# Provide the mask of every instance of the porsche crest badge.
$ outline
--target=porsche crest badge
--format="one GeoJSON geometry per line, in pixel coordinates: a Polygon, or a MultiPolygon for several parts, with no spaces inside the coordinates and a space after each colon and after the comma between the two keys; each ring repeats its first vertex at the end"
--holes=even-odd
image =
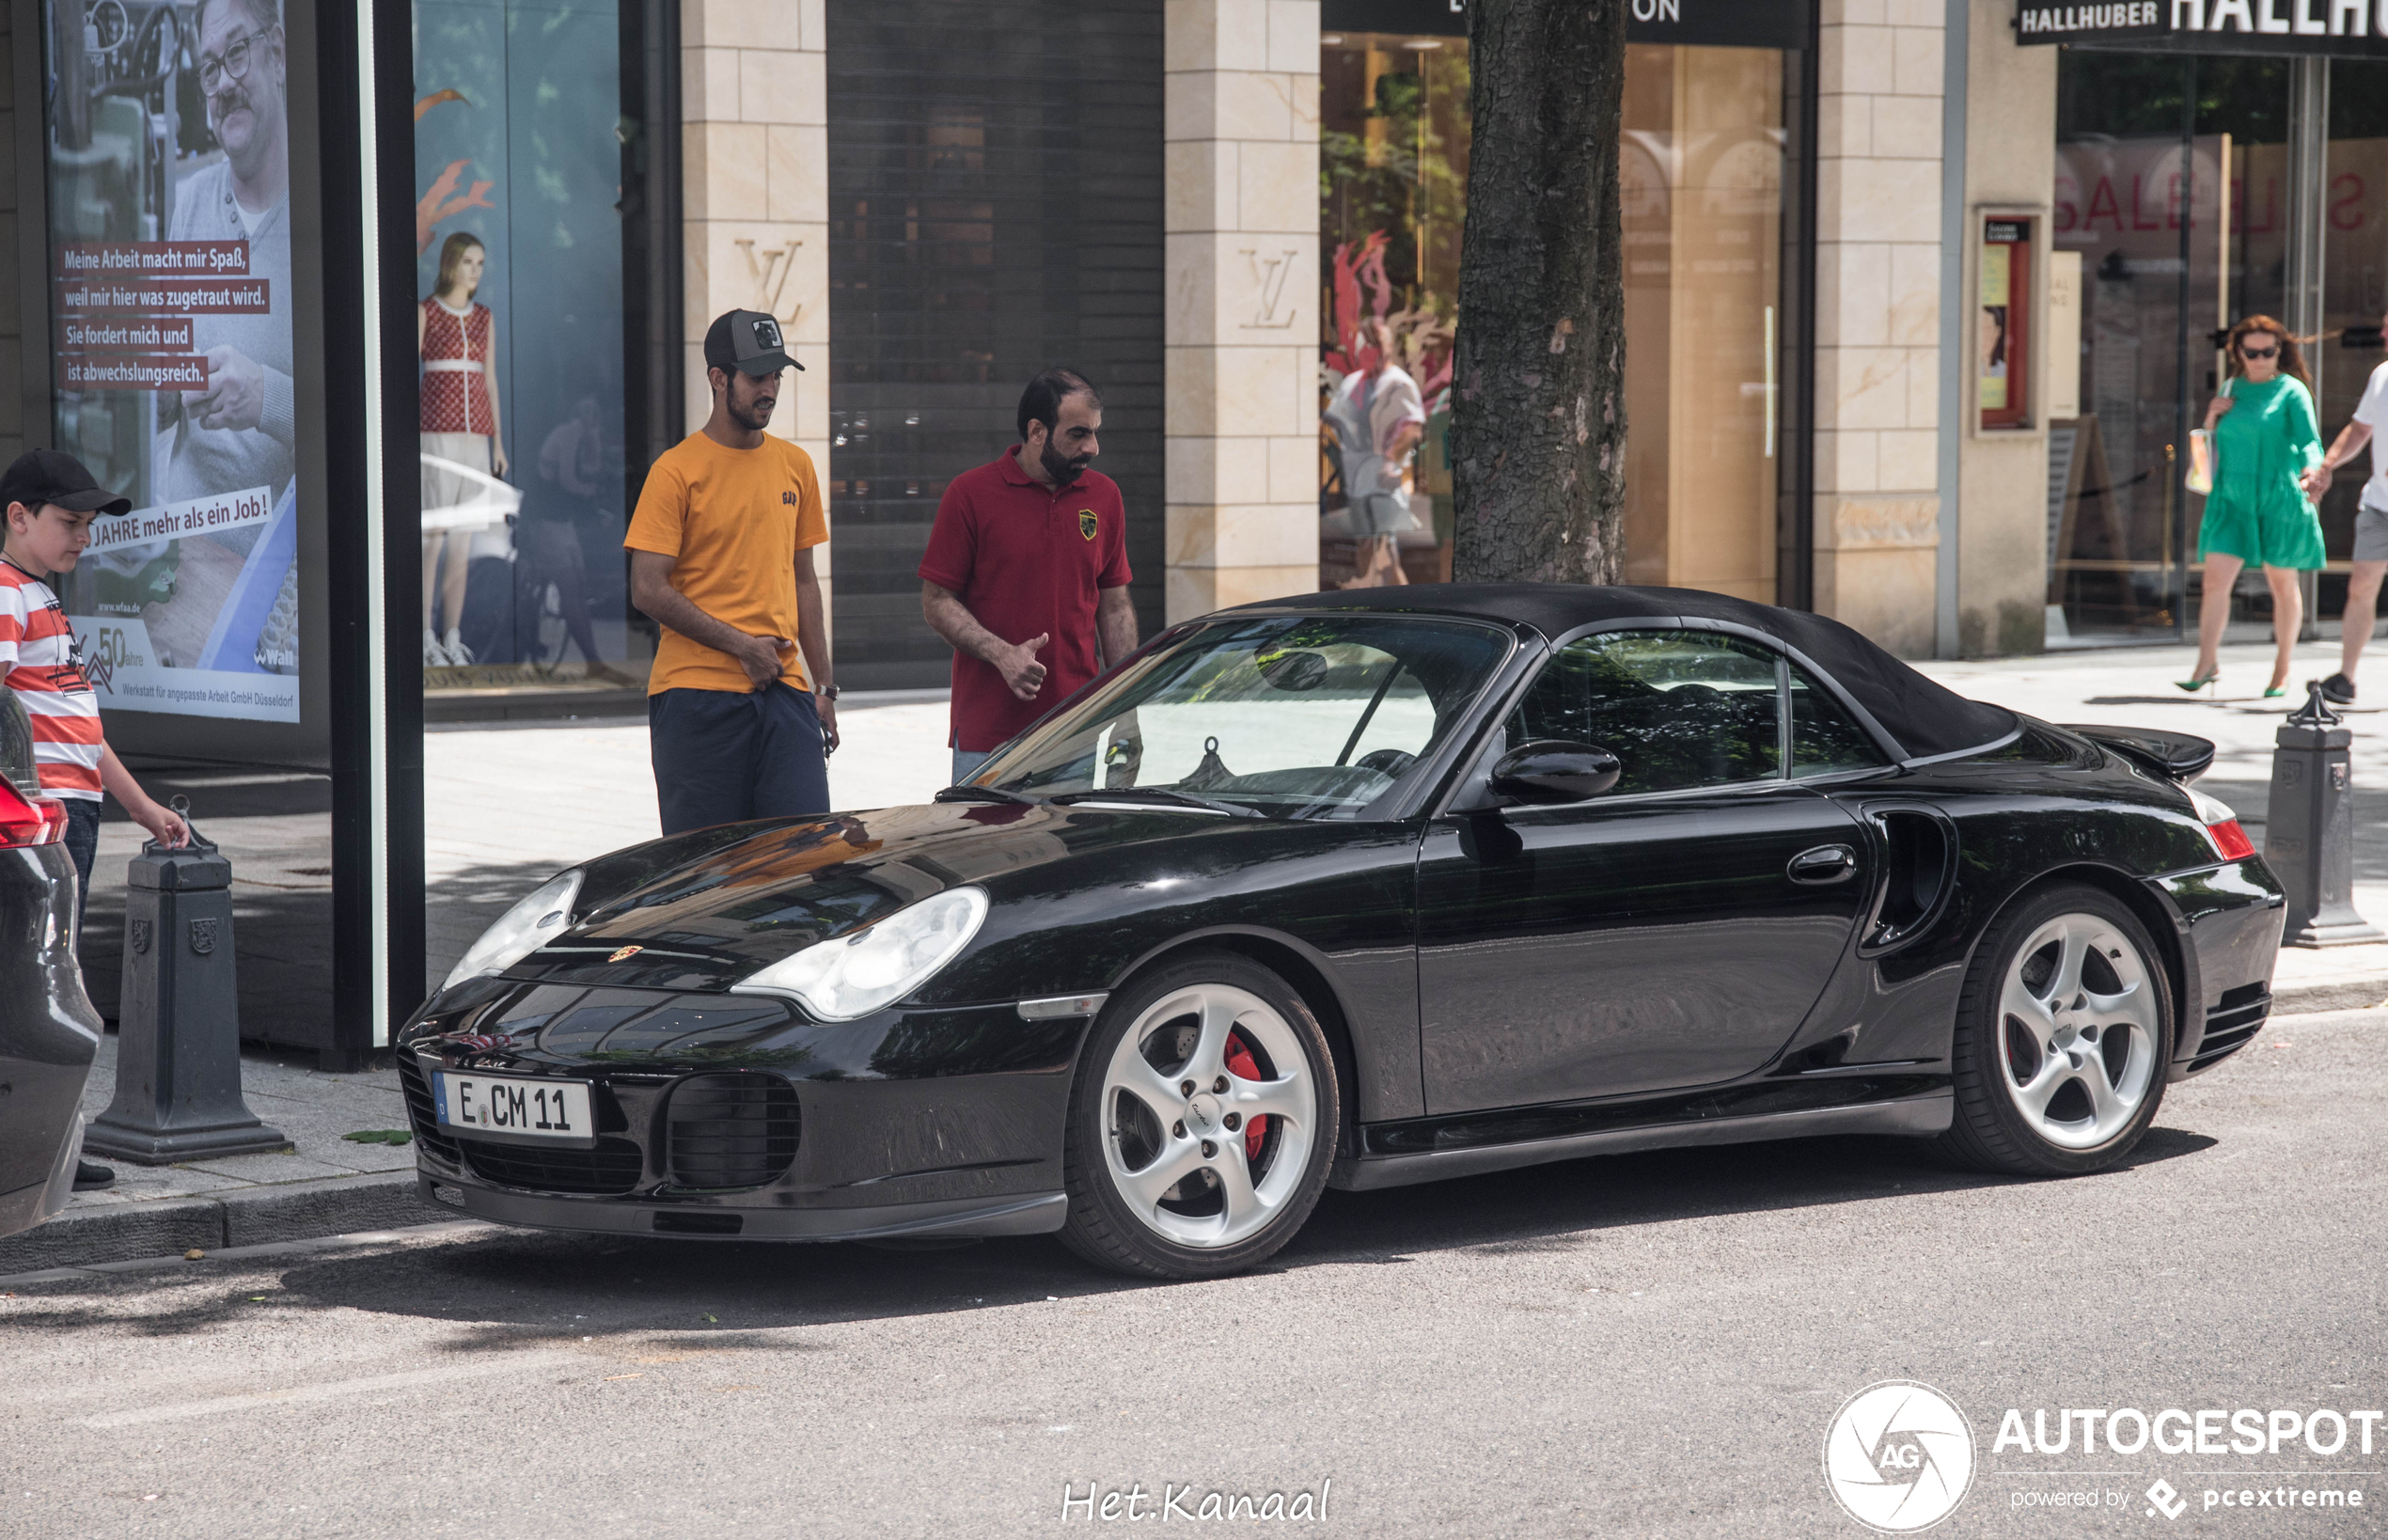
{"type": "Polygon", "coordinates": [[[608,963],[620,963],[638,953],[644,950],[641,945],[633,944],[622,947],[611,953],[607,959],[608,963]]]}
{"type": "Polygon", "coordinates": [[[1084,540],[1091,542],[1096,538],[1098,527],[1097,514],[1092,509],[1081,509],[1078,513],[1079,527],[1084,540]]]}

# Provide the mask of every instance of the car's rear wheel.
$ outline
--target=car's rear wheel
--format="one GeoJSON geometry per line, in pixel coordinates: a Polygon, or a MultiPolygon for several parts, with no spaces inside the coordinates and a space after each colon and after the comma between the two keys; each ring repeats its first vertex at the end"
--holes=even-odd
{"type": "Polygon", "coordinates": [[[2167,976],[2148,932],[2121,901],[2095,888],[2068,884],[2028,897],[1996,921],[1978,951],[1961,997],[1953,1051],[1956,1117],[1940,1146],[1966,1165],[2028,1176],[2077,1174],[2103,1169],[2124,1156],[2143,1138],[2160,1104],[2176,1028],[2167,976]]]}
{"type": "Polygon", "coordinates": [[[1065,1147],[1065,1182],[1071,1207],[1060,1239],[1087,1260],[1132,1275],[1182,1279],[1221,1276],[1252,1266],[1284,1246],[1307,1218],[1324,1186],[1341,1120],[1339,1091],[1326,1036],[1301,998],[1272,971],[1239,954],[1205,951],[1165,965],[1113,997],[1091,1033],[1073,1091],[1065,1147]]]}

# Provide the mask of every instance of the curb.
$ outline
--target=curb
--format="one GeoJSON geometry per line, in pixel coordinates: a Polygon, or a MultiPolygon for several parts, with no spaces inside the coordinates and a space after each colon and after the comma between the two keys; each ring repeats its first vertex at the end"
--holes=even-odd
{"type": "Polygon", "coordinates": [[[2371,977],[2289,986],[2274,991],[2271,1016],[2374,1009],[2388,1003],[2388,977],[2371,977]]]}
{"type": "Polygon", "coordinates": [[[169,1255],[194,1249],[208,1251],[353,1233],[420,1225],[456,1217],[421,1201],[415,1169],[238,1188],[223,1193],[68,1209],[26,1232],[0,1241],[0,1275],[169,1255]]]}

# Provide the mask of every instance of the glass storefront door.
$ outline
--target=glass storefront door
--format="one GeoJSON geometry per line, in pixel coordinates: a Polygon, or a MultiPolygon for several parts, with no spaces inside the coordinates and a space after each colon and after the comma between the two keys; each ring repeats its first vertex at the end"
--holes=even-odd
{"type": "MultiPolygon", "coordinates": [[[[1786,54],[1777,49],[1636,43],[1627,47],[1622,157],[1628,422],[1625,581],[1700,587],[1768,603],[1776,597],[1781,455],[1784,197],[1793,154],[1785,109],[1786,54]]],[[[1448,577],[1454,527],[1445,440],[1469,144],[1468,41],[1461,37],[1330,31],[1322,37],[1322,402],[1320,584],[1334,588],[1363,569],[1362,541],[1387,522],[1381,509],[1355,509],[1345,470],[1383,479],[1364,422],[1353,402],[1374,403],[1378,386],[1348,380],[1375,369],[1375,320],[1390,329],[1390,365],[1411,377],[1426,419],[1415,457],[1402,466],[1410,528],[1394,531],[1402,570],[1411,582],[1448,577]]]]}
{"type": "MultiPolygon", "coordinates": [[[[2297,324],[2293,210],[2302,152],[2292,77],[2299,65],[2290,58],[2139,54],[2067,48],[2060,56],[2054,243],[2058,253],[2078,253],[2082,275],[2080,417],[2050,423],[2050,519],[2051,644],[2170,639],[2194,632],[2203,586],[2195,557],[2203,499],[2184,488],[2188,441],[2223,373],[2218,336],[2238,319],[2260,313],[2297,324]]],[[[2388,280],[2388,64],[2332,60],[2325,146],[2319,327],[2303,342],[2325,442],[2335,434],[2382,354],[2379,330],[2388,280]]],[[[2364,464],[2344,470],[2319,508],[2329,563],[2309,586],[2308,627],[2333,634],[2342,607],[2364,464]]],[[[2268,637],[2271,605],[2260,573],[2247,572],[2231,595],[2233,638],[2268,637]]]]}

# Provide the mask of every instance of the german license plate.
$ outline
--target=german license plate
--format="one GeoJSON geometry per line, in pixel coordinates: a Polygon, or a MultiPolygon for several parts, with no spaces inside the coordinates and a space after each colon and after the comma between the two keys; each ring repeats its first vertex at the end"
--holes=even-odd
{"type": "Polygon", "coordinates": [[[439,1124],[495,1133],[570,1139],[586,1139],[595,1137],[588,1085],[567,1080],[538,1080],[463,1075],[441,1070],[432,1074],[439,1124]]]}

